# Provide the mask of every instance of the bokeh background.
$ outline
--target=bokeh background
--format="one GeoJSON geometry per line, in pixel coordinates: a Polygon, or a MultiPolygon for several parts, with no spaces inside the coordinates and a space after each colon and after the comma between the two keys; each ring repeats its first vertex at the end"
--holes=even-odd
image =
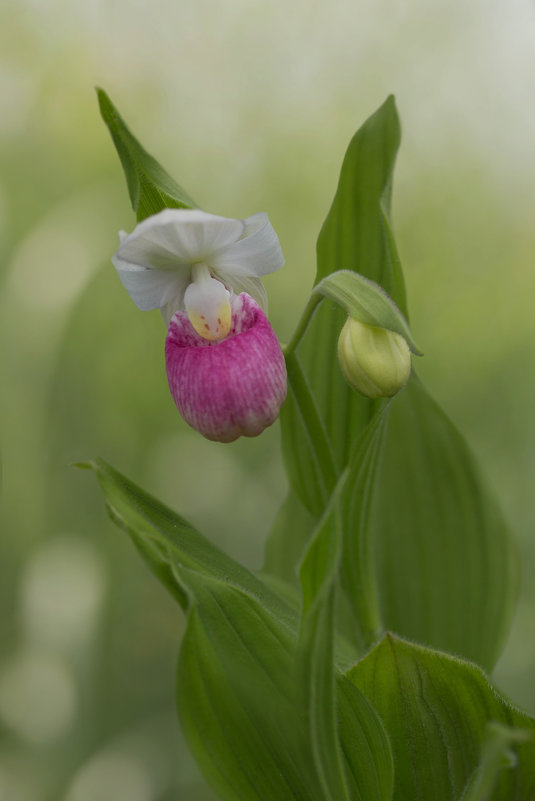
{"type": "Polygon", "coordinates": [[[281,240],[288,265],[267,280],[272,322],[283,340],[290,335],[313,278],[315,239],[333,197],[343,153],[355,129],[394,91],[404,128],[394,193],[394,218],[408,289],[413,329],[426,354],[419,366],[422,377],[477,452],[514,529],[522,552],[523,582],[513,631],[496,673],[496,682],[515,701],[535,714],[535,551],[533,491],[535,468],[534,260],[535,6],[532,0],[330,0],[226,0],[3,0],[0,6],[0,289],[2,505],[0,552],[0,801],[207,801],[213,797],[203,784],[181,737],[174,710],[174,669],[184,618],[142,564],[131,545],[108,521],[94,479],[70,464],[99,454],[177,509],[234,556],[253,568],[261,566],[263,543],[285,489],[276,426],[259,439],[222,446],[207,443],[180,420],[168,393],[163,360],[164,328],[158,312],[140,314],[124,292],[110,262],[120,227],[131,231],[134,222],[117,156],[98,114],[93,85],[103,85],[143,143],[205,209],[237,218],[267,210],[281,240]]]}

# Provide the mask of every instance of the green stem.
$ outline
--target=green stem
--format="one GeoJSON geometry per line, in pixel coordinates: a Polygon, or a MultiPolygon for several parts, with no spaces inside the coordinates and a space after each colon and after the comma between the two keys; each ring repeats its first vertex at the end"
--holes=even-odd
{"type": "Polygon", "coordinates": [[[383,630],[379,603],[379,599],[370,524],[370,516],[377,474],[383,452],[388,412],[384,409],[376,413],[363,436],[358,442],[347,469],[351,487],[358,487],[358,492],[353,494],[351,514],[351,531],[344,531],[343,580],[358,623],[358,635],[362,645],[367,649],[376,642],[383,630]]]}
{"type": "MultiPolygon", "coordinates": [[[[358,625],[358,635],[364,648],[368,648],[376,641],[382,630],[372,546],[369,525],[370,503],[376,471],[382,449],[382,431],[370,453],[365,455],[366,448],[374,436],[384,419],[383,414],[377,413],[375,420],[371,422],[367,433],[357,446],[357,450],[362,449],[361,454],[354,453],[346,470],[343,483],[353,474],[352,485],[358,484],[360,479],[364,485],[357,501],[358,509],[350,531],[344,530],[344,555],[342,573],[358,625]],[[363,463],[358,467],[359,457],[364,457],[363,463]]],[[[318,475],[317,490],[322,508],[326,507],[337,485],[340,475],[328,433],[316,404],[314,394],[295,351],[304,335],[317,308],[324,298],[320,292],[313,290],[306,305],[292,338],[283,349],[287,367],[289,387],[307,433],[318,475]]]]}
{"type": "Polygon", "coordinates": [[[329,438],[318,410],[310,387],[296,353],[286,351],[285,356],[289,385],[307,432],[321,480],[319,488],[323,504],[326,504],[336,484],[338,477],[338,471],[329,438]]]}
{"type": "Polygon", "coordinates": [[[318,305],[324,298],[319,294],[313,291],[309,298],[295,331],[289,343],[283,347],[283,351],[286,357],[291,356],[295,350],[305,333],[307,328],[318,305]]]}

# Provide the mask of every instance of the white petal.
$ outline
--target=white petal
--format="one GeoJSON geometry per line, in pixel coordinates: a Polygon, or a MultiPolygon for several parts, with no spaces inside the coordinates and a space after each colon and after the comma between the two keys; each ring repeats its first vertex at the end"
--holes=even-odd
{"type": "Polygon", "coordinates": [[[268,303],[267,294],[262,281],[258,278],[246,276],[240,276],[223,274],[221,277],[225,284],[232,288],[233,292],[237,295],[244,292],[254,299],[264,312],[267,313],[267,307],[268,303]]]}
{"type": "Polygon", "coordinates": [[[245,231],[245,221],[221,217],[198,210],[172,209],[165,209],[139,223],[131,234],[121,238],[120,246],[114,258],[115,265],[125,262],[149,268],[170,269],[198,262],[205,262],[214,251],[218,251],[239,239],[245,231]]]}
{"type": "Polygon", "coordinates": [[[161,306],[161,313],[165,326],[168,328],[171,319],[174,313],[183,309],[184,307],[184,292],[182,294],[176,297],[171,298],[168,302],[161,306]]]}
{"type": "Polygon", "coordinates": [[[123,268],[115,264],[121,282],[138,308],[143,311],[159,308],[171,302],[176,306],[175,310],[181,307],[185,290],[189,281],[189,273],[181,273],[149,269],[128,265],[123,268]]]}
{"type": "Polygon", "coordinates": [[[245,220],[245,230],[241,239],[218,250],[207,262],[211,268],[221,275],[252,276],[262,276],[277,270],[284,265],[284,259],[278,238],[266,214],[259,213],[245,220]]]}

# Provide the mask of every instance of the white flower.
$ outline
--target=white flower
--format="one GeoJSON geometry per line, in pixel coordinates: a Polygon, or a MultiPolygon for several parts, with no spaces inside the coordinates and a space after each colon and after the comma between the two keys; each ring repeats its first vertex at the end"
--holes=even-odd
{"type": "Polygon", "coordinates": [[[166,209],[140,222],[130,235],[120,231],[120,247],[112,259],[122,283],[140,310],[160,309],[167,326],[174,312],[185,309],[195,330],[206,339],[217,340],[227,336],[231,325],[230,292],[238,294],[244,292],[253,297],[262,308],[266,308],[266,295],[260,277],[280,268],[284,262],[279,240],[265,213],[256,214],[244,220],[224,218],[198,210],[166,209]]]}

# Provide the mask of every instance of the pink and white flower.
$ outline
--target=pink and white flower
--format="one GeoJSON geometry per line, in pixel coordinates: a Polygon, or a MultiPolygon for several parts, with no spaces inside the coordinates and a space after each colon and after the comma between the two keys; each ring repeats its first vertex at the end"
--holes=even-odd
{"type": "Polygon", "coordinates": [[[228,443],[242,435],[255,437],[275,421],[286,395],[286,370],[284,358],[277,338],[263,311],[249,295],[243,293],[233,297],[231,303],[232,319],[231,328],[227,337],[218,341],[205,339],[194,329],[186,312],[180,311],[174,314],[171,320],[165,346],[166,366],[170,390],[181,416],[193,427],[209,439],[228,443]]]}
{"type": "Polygon", "coordinates": [[[284,261],[279,241],[265,213],[260,213],[243,220],[224,218],[198,210],[167,209],[139,223],[130,235],[120,232],[120,246],[112,260],[122,282],[140,310],[160,308],[169,330],[166,342],[166,365],[171,393],[183,418],[209,439],[228,442],[241,435],[255,436],[276,419],[286,393],[286,371],[281,348],[264,312],[268,302],[260,277],[281,268],[284,261]]]}

